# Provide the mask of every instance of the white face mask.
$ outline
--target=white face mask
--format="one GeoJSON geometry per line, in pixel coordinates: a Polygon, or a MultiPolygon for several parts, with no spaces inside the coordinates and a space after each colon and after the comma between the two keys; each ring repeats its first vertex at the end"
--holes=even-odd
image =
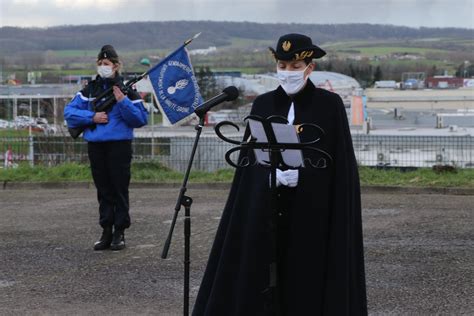
{"type": "Polygon", "coordinates": [[[113,76],[114,72],[112,66],[108,66],[102,65],[103,66],[98,66],[97,69],[98,74],[103,78],[109,78],[113,76]]]}
{"type": "Polygon", "coordinates": [[[303,70],[299,71],[289,71],[277,70],[277,76],[280,84],[286,93],[290,95],[295,94],[301,90],[304,86],[308,77],[305,77],[305,72],[309,65],[303,70]]]}

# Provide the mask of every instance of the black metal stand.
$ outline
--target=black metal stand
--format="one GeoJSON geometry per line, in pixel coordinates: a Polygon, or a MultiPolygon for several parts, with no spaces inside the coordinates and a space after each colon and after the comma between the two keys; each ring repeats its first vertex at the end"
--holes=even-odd
{"type": "Polygon", "coordinates": [[[200,119],[198,124],[195,126],[196,134],[191,154],[180,191],[175,208],[175,212],[172,221],[169,233],[162,252],[161,259],[167,259],[172,237],[178,214],[182,205],[185,209],[184,228],[184,282],[183,315],[188,316],[189,314],[189,301],[190,257],[191,218],[191,212],[192,198],[185,195],[187,188],[187,184],[200,137],[204,123],[204,114],[200,119]]]}
{"type": "Polygon", "coordinates": [[[286,118],[277,116],[273,116],[266,119],[252,115],[245,118],[259,121],[262,125],[268,142],[259,142],[253,137],[248,141],[240,142],[227,138],[221,133],[220,128],[227,125],[232,126],[238,129],[238,126],[231,122],[225,121],[216,125],[215,130],[217,135],[222,139],[227,142],[238,145],[227,152],[225,158],[230,165],[237,168],[250,166],[249,158],[245,164],[241,164],[241,160],[235,163],[231,160],[230,155],[235,152],[244,149],[252,150],[259,149],[269,152],[269,161],[265,164],[260,166],[270,168],[271,218],[268,224],[268,228],[271,242],[271,256],[269,264],[269,285],[265,292],[266,296],[266,315],[281,315],[281,311],[279,307],[278,271],[277,225],[278,213],[277,205],[278,201],[277,180],[276,173],[278,168],[291,169],[299,169],[304,167],[303,163],[297,167],[286,165],[282,157],[282,153],[286,150],[311,150],[323,156],[324,163],[320,165],[320,161],[314,165],[311,161],[307,161],[309,166],[315,168],[326,168],[326,159],[332,161],[332,157],[323,150],[314,147],[324,132],[321,128],[313,124],[303,124],[299,126],[299,132],[307,127],[311,128],[320,133],[313,141],[301,143],[278,143],[273,129],[271,123],[282,123],[287,124],[286,118]]]}
{"type": "Polygon", "coordinates": [[[268,224],[268,229],[270,237],[271,261],[269,265],[269,285],[267,294],[269,303],[267,309],[268,315],[272,315],[279,316],[280,314],[279,302],[278,279],[278,244],[277,240],[278,228],[278,212],[277,208],[278,202],[277,179],[276,175],[278,166],[282,161],[279,159],[281,158],[280,154],[281,150],[275,148],[269,149],[270,163],[270,189],[271,197],[270,201],[271,205],[271,219],[268,224]]]}

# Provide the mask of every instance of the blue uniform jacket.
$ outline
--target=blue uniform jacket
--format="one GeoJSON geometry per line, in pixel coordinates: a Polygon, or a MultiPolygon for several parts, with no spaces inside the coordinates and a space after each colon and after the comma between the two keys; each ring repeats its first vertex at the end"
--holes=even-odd
{"type": "MultiPolygon", "coordinates": [[[[84,131],[83,137],[87,142],[98,142],[124,140],[129,140],[133,139],[133,129],[141,127],[147,124],[148,120],[146,110],[139,95],[136,91],[130,91],[122,101],[116,103],[108,113],[108,123],[104,124],[96,124],[94,129],[88,128],[84,131]]],[[[69,127],[76,128],[76,127],[94,125],[92,119],[95,113],[93,110],[92,102],[98,94],[112,85],[111,79],[103,79],[98,76],[97,78],[80,91],[64,109],[64,116],[69,127]]]]}

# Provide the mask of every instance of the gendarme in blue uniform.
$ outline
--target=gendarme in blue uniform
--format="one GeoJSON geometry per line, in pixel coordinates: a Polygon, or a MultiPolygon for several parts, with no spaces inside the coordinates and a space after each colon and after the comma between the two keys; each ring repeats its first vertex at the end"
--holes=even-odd
{"type": "MultiPolygon", "coordinates": [[[[94,129],[88,128],[84,131],[84,139],[89,142],[98,142],[122,140],[133,140],[133,129],[143,126],[147,124],[147,112],[138,93],[132,89],[122,101],[116,103],[108,113],[108,124],[96,124],[94,129]]],[[[98,75],[95,80],[88,84],[85,88],[78,92],[71,102],[67,105],[64,111],[64,116],[69,127],[74,128],[82,126],[93,126],[93,117],[95,113],[93,109],[92,101],[103,91],[112,86],[116,79],[103,79],[98,75]]]]}
{"type": "MultiPolygon", "coordinates": [[[[85,130],[83,136],[88,143],[88,152],[93,180],[96,187],[99,206],[99,223],[103,229],[102,237],[94,246],[94,250],[103,250],[109,248],[119,250],[125,248],[124,230],[128,228],[131,223],[129,211],[129,194],[128,189],[131,176],[131,164],[133,151],[132,147],[133,129],[147,124],[147,112],[138,93],[131,89],[120,102],[116,102],[107,113],[108,122],[104,124],[94,124],[93,119],[95,113],[92,102],[105,90],[121,81],[122,77],[104,78],[98,76],[77,94],[64,110],[64,116],[69,127],[75,128],[83,126],[89,126],[85,130]]],[[[115,53],[104,45],[106,49],[101,51],[98,60],[102,59],[106,53],[115,53]]]]}

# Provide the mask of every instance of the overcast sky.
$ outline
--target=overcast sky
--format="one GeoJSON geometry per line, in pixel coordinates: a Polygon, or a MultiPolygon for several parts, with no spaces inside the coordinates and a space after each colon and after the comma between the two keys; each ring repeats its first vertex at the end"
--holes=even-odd
{"type": "Polygon", "coordinates": [[[246,21],[266,23],[309,23],[314,24],[357,23],[388,24],[415,27],[423,26],[432,27],[460,27],[474,29],[474,0],[0,0],[0,26],[25,26],[44,27],[62,25],[95,24],[137,21],[207,20],[222,21],[246,21]]]}

